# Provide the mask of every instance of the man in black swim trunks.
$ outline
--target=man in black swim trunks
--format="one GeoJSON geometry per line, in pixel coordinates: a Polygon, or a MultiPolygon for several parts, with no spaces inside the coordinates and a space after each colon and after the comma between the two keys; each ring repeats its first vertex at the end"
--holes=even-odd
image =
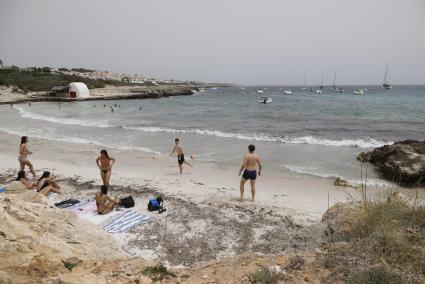
{"type": "Polygon", "coordinates": [[[171,154],[171,155],[175,153],[176,151],[177,155],[178,163],[180,169],[180,173],[182,176],[182,167],[183,163],[188,164],[186,165],[193,166],[185,160],[182,146],[181,146],[179,138],[176,138],[175,141],[175,145],[171,154]]]}
{"type": "Polygon", "coordinates": [[[243,164],[242,164],[239,172],[239,176],[243,173],[240,183],[240,201],[242,201],[244,192],[244,186],[247,180],[250,180],[252,198],[252,202],[254,201],[255,193],[256,189],[255,184],[257,176],[257,165],[258,167],[258,176],[262,175],[261,174],[262,166],[260,159],[258,155],[254,153],[255,149],[255,145],[249,145],[248,148],[249,153],[244,156],[243,164]]]}

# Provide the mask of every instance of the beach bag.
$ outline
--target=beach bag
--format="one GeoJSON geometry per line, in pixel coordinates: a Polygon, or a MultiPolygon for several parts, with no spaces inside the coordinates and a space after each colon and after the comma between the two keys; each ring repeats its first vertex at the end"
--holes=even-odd
{"type": "Polygon", "coordinates": [[[120,199],[120,205],[126,208],[129,208],[134,207],[135,203],[133,198],[131,197],[133,196],[130,196],[120,199]]]}
{"type": "Polygon", "coordinates": [[[151,198],[148,203],[148,210],[151,211],[157,211],[161,209],[162,207],[163,200],[162,197],[158,197],[154,198],[151,198]]]}
{"type": "Polygon", "coordinates": [[[66,208],[76,204],[80,203],[80,201],[75,199],[71,199],[73,198],[57,203],[54,204],[54,205],[59,208],[66,208]]]}

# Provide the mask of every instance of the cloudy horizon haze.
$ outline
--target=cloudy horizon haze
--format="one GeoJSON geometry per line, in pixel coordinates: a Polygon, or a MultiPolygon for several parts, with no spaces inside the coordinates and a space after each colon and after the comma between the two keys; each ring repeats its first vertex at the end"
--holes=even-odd
{"type": "Polygon", "coordinates": [[[251,85],[302,85],[305,72],[308,85],[319,85],[322,73],[326,85],[332,84],[334,70],[338,69],[337,83],[341,85],[352,84],[382,84],[386,62],[390,67],[388,79],[394,84],[425,84],[425,0],[406,0],[344,1],[338,0],[260,1],[242,0],[226,1],[172,0],[142,1],[82,1],[46,0],[32,1],[18,0],[14,1],[0,0],[0,58],[5,64],[23,66],[78,67],[132,74],[136,73],[157,78],[232,83],[251,85]]]}

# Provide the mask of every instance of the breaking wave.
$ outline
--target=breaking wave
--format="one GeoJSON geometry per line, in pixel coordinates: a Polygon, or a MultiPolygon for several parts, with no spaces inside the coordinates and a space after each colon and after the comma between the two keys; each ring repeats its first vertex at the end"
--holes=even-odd
{"type": "MultiPolygon", "coordinates": [[[[269,136],[265,134],[257,133],[250,134],[225,132],[219,130],[197,129],[190,129],[186,130],[151,126],[124,126],[121,128],[128,130],[148,132],[169,133],[177,134],[180,133],[186,133],[219,137],[224,138],[231,138],[249,141],[256,141],[273,142],[293,144],[305,144],[314,145],[333,146],[338,147],[343,146],[365,148],[374,148],[389,144],[393,144],[393,142],[379,140],[371,138],[367,138],[347,139],[349,138],[335,139],[322,138],[311,136],[289,137],[283,137],[269,136]]],[[[32,113],[21,107],[16,107],[22,117],[27,118],[61,124],[108,128],[117,127],[104,122],[65,118],[59,118],[32,113]]]]}
{"type": "Polygon", "coordinates": [[[76,125],[94,127],[100,127],[104,128],[111,127],[113,127],[106,123],[86,120],[76,119],[64,118],[60,118],[54,117],[38,114],[33,113],[28,111],[24,108],[20,107],[15,107],[18,111],[21,116],[21,117],[26,118],[37,120],[47,121],[49,122],[62,124],[69,125],[76,125]]]}
{"type": "Polygon", "coordinates": [[[343,146],[347,146],[363,148],[369,148],[380,147],[387,144],[392,144],[393,142],[382,141],[371,138],[347,139],[335,140],[310,136],[292,137],[274,137],[261,134],[250,134],[252,135],[236,133],[224,132],[217,130],[206,130],[200,129],[186,130],[157,127],[133,127],[123,126],[124,129],[148,132],[178,133],[189,133],[227,138],[233,138],[241,140],[254,141],[276,142],[294,144],[308,144],[313,145],[336,146],[336,147],[343,146]]]}
{"type": "Polygon", "coordinates": [[[25,135],[36,138],[62,142],[82,144],[90,144],[99,146],[107,148],[111,148],[119,150],[133,150],[160,155],[161,153],[146,147],[136,147],[123,145],[111,144],[106,143],[94,140],[87,139],[75,137],[65,136],[56,136],[58,135],[53,136],[46,133],[47,132],[34,131],[34,129],[22,131],[18,131],[5,128],[0,128],[0,131],[2,131],[12,135],[23,136],[25,135]]]}

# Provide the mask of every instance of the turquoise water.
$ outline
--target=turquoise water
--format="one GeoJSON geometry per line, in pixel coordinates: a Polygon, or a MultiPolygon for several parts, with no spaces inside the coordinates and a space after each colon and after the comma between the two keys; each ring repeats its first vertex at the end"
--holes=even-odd
{"type": "Polygon", "coordinates": [[[282,87],[266,87],[262,96],[256,91],[264,86],[241,88],[240,87],[212,89],[190,96],[148,100],[99,101],[67,103],[33,103],[31,107],[26,105],[2,106],[0,116],[0,130],[14,134],[78,143],[92,143],[112,150],[141,150],[157,155],[170,153],[175,137],[180,137],[187,153],[196,154],[201,161],[214,163],[222,167],[234,167],[239,164],[248,144],[254,143],[263,159],[267,169],[276,173],[298,173],[326,177],[341,176],[351,180],[358,180],[359,166],[355,158],[359,152],[404,139],[425,139],[425,87],[413,86],[397,86],[389,91],[371,87],[365,96],[353,95],[354,87],[345,87],[346,92],[340,95],[325,87],[322,94],[307,92],[298,87],[287,88],[293,91],[293,95],[285,95],[282,87]],[[271,105],[257,103],[261,96],[273,98],[271,105]],[[110,111],[111,105],[116,111],[110,111]]]}

